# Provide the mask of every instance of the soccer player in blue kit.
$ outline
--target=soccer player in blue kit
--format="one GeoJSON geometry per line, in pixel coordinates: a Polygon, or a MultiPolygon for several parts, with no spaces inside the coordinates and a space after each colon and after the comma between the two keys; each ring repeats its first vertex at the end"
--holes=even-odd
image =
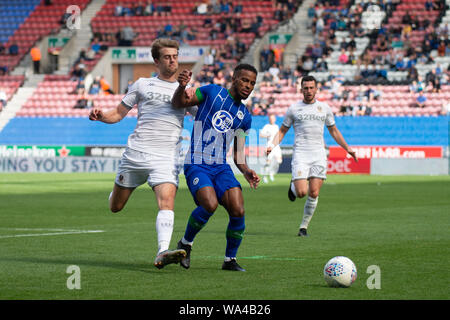
{"type": "Polygon", "coordinates": [[[251,188],[257,188],[260,179],[256,172],[248,167],[244,153],[246,132],[250,129],[252,120],[251,114],[241,101],[247,99],[254,87],[256,82],[257,71],[253,66],[246,64],[240,64],[234,70],[230,89],[213,84],[200,87],[196,89],[195,95],[189,97],[183,93],[193,74],[187,70],[182,71],[178,77],[179,85],[172,98],[172,103],[175,108],[184,108],[197,105],[198,107],[191,139],[191,145],[185,161],[184,172],[187,184],[197,206],[190,215],[183,238],[178,243],[178,249],[184,249],[187,254],[180,262],[182,267],[189,268],[191,248],[196,235],[205,225],[220,204],[226,209],[229,215],[229,222],[226,232],[226,238],[227,242],[224,261],[222,266],[222,270],[245,271],[236,261],[237,252],[242,240],[245,228],[245,212],[241,186],[235,177],[231,168],[226,162],[226,155],[232,140],[234,141],[233,160],[237,167],[243,174],[251,188]]]}

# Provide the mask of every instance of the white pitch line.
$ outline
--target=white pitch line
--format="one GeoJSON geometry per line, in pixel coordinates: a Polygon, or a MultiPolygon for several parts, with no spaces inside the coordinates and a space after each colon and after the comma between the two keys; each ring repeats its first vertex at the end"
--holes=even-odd
{"type": "MultiPolygon", "coordinates": [[[[60,232],[46,233],[28,234],[24,234],[10,235],[0,236],[0,239],[9,238],[25,237],[40,236],[64,235],[70,234],[74,234],[95,233],[100,233],[105,232],[102,230],[67,230],[69,231],[60,232]]],[[[30,230],[50,230],[48,229],[27,229],[30,230]]]]}

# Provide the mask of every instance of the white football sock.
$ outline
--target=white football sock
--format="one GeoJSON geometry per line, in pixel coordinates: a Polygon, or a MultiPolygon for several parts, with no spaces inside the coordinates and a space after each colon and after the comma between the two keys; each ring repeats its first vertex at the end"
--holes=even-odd
{"type": "Polygon", "coordinates": [[[156,227],[158,243],[158,254],[164,251],[169,249],[169,247],[173,230],[174,218],[174,212],[171,210],[159,210],[156,220],[156,227]]]}
{"type": "Polygon", "coordinates": [[[308,196],[308,197],[305,203],[303,217],[300,227],[300,228],[304,228],[307,229],[310,222],[317,206],[318,200],[318,196],[317,198],[313,198],[308,196]]]}

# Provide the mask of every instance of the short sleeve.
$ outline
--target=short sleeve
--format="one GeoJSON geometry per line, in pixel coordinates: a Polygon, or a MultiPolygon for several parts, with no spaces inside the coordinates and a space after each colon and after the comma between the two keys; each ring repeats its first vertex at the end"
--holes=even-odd
{"type": "Polygon", "coordinates": [[[327,105],[326,111],[327,110],[325,122],[325,125],[328,127],[334,126],[335,124],[334,114],[333,113],[331,108],[327,105]]]}
{"type": "Polygon", "coordinates": [[[289,107],[283,120],[282,125],[288,128],[290,128],[292,125],[294,120],[292,111],[292,107],[289,107]]]}
{"type": "Polygon", "coordinates": [[[204,101],[206,98],[206,97],[210,95],[214,87],[214,85],[210,84],[211,85],[202,86],[198,88],[197,88],[195,93],[200,103],[204,101]]]}
{"type": "Polygon", "coordinates": [[[130,109],[134,107],[134,105],[138,104],[139,102],[140,95],[139,94],[139,87],[140,79],[138,79],[130,88],[127,93],[122,100],[122,103],[130,109]]]}

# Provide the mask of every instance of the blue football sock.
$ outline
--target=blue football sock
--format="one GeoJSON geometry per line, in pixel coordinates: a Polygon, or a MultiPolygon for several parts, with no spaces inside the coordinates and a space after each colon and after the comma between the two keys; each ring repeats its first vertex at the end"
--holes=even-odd
{"type": "Polygon", "coordinates": [[[230,217],[230,218],[226,234],[227,244],[226,249],[225,256],[229,258],[236,258],[237,252],[242,240],[245,228],[245,216],[241,217],[230,217]]]}
{"type": "Polygon", "coordinates": [[[194,209],[189,218],[186,228],[185,232],[184,239],[189,242],[193,242],[194,239],[196,235],[204,226],[208,221],[209,219],[213,214],[206,211],[203,207],[199,206],[195,209],[194,209]]]}

